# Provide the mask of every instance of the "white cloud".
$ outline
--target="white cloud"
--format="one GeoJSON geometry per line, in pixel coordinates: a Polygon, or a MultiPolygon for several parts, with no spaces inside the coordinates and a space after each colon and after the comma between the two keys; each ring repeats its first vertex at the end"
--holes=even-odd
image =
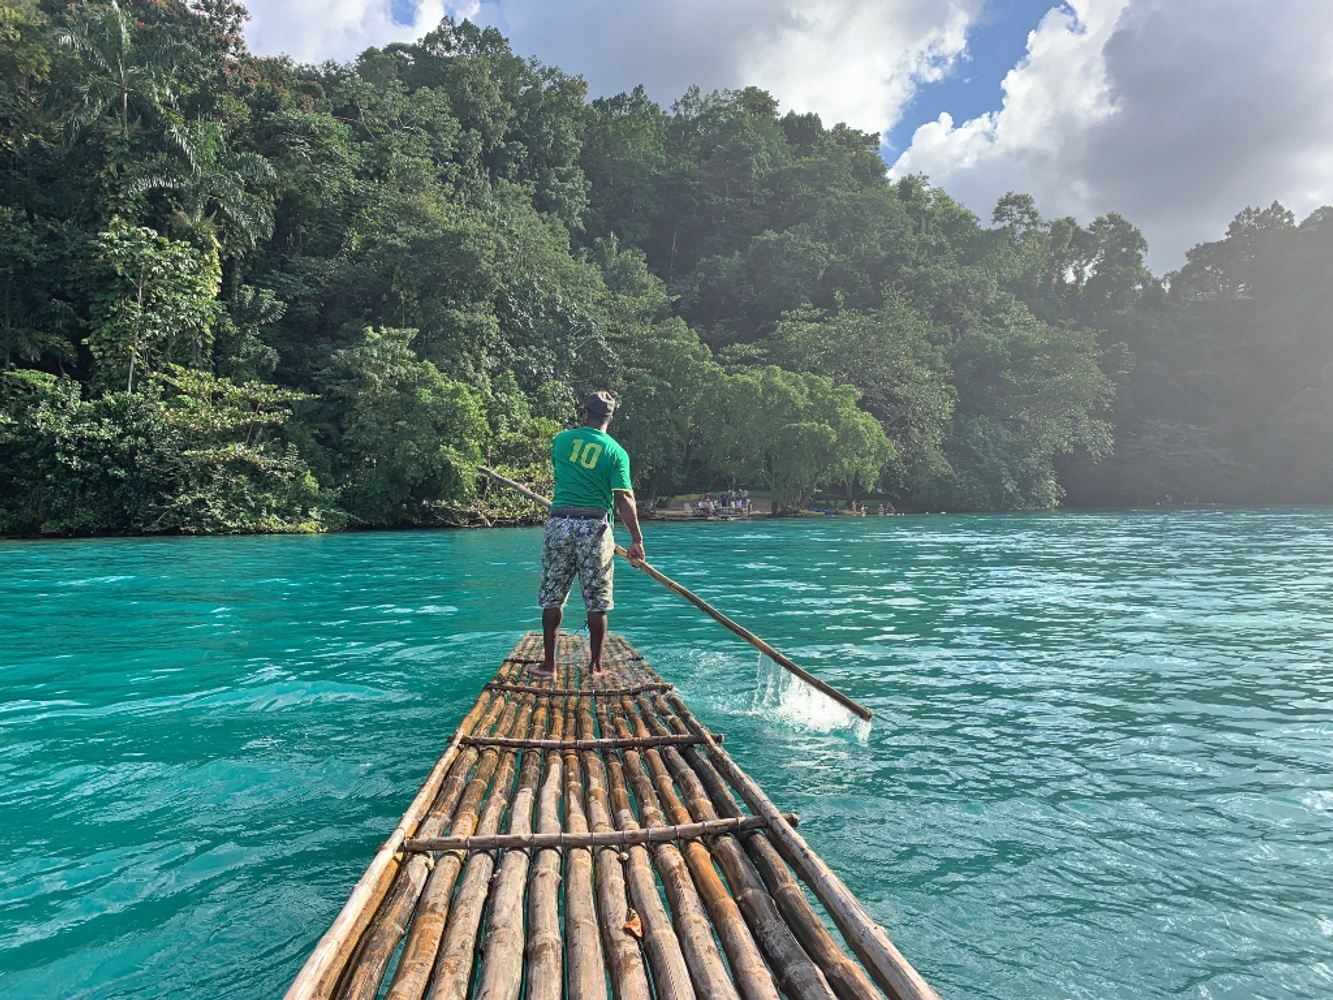
{"type": "Polygon", "coordinates": [[[263,55],[287,54],[302,62],[318,63],[329,59],[348,60],[368,47],[416,39],[435,28],[445,15],[474,16],[478,6],[475,1],[414,0],[410,24],[395,20],[392,0],[247,0],[251,18],[245,35],[251,50],[263,55]]]}
{"type": "Polygon", "coordinates": [[[774,94],[786,108],[817,112],[830,124],[841,121],[877,134],[891,128],[921,82],[939,79],[965,51],[966,31],[978,15],[983,0],[880,0],[874,4],[858,0],[676,0],[670,3],[646,2],[552,4],[547,0],[508,0],[483,3],[481,18],[494,17],[520,51],[533,51],[546,61],[585,75],[594,94],[616,93],[642,82],[657,101],[669,103],[693,83],[706,90],[758,85],[774,94]]]}
{"type": "Polygon", "coordinates": [[[997,111],[956,125],[947,115],[921,126],[893,167],[894,174],[920,172],[986,219],[997,198],[1009,189],[1032,193],[1047,216],[1071,214],[1085,221],[1109,210],[1119,210],[1146,232],[1155,269],[1176,268],[1189,245],[1221,237],[1229,220],[1243,207],[1280,200],[1299,215],[1333,199],[1333,63],[1333,5],[1323,0],[1289,0],[1271,5],[1235,0],[1183,3],[1178,0],[1077,0],[1049,12],[1030,36],[1026,57],[1005,77],[1003,106],[997,111]]]}
{"type": "Polygon", "coordinates": [[[350,58],[368,46],[421,36],[447,12],[501,28],[516,51],[585,77],[594,95],[610,95],[644,83],[653,98],[669,105],[693,83],[707,90],[757,85],[771,91],[785,107],[819,112],[829,124],[840,120],[874,133],[891,128],[921,82],[939,79],[965,51],[967,29],[975,20],[985,0],[726,0],[561,0],[416,0],[410,25],[394,21],[391,0],[249,0],[252,19],[246,35],[253,50],[262,54],[288,53],[305,62],[350,58]]]}

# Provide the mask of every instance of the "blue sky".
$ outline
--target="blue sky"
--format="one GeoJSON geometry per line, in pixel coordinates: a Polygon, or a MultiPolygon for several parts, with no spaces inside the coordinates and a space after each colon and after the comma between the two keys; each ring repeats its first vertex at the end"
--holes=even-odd
{"type": "Polygon", "coordinates": [[[967,31],[967,54],[942,80],[923,84],[904,109],[903,117],[885,136],[885,156],[890,162],[911,143],[913,133],[918,125],[937,119],[941,112],[949,113],[955,121],[963,121],[1000,108],[1003,95],[1000,81],[1024,57],[1029,34],[1052,6],[1058,6],[1053,0],[989,0],[978,19],[967,31]]]}
{"type": "Polygon", "coordinates": [[[771,92],[784,108],[818,112],[827,124],[841,121],[880,135],[890,176],[919,172],[985,220],[998,197],[1011,190],[1032,194],[1048,219],[1070,214],[1085,223],[1109,211],[1122,212],[1148,236],[1150,263],[1159,273],[1180,266],[1190,245],[1222,237],[1231,218],[1244,207],[1281,201],[1301,218],[1333,196],[1333,0],[815,0],[249,0],[249,45],[260,54],[285,53],[305,62],[352,58],[366,47],[420,37],[448,14],[500,27],[515,51],[585,77],[594,97],[643,84],[654,99],[667,106],[692,83],[707,91],[755,84],[771,92]]]}

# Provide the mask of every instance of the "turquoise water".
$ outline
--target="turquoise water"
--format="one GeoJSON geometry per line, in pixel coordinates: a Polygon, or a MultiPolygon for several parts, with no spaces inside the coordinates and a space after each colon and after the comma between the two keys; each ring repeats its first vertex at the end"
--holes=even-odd
{"type": "MultiPolygon", "coordinates": [[[[782,807],[802,813],[804,834],[842,874],[945,998],[1312,998],[1333,996],[1333,518],[1325,509],[900,518],[648,527],[649,558],[878,713],[868,738],[793,724],[784,706],[756,701],[766,676],[752,651],[653,583],[621,568],[613,626],[639,644],[782,807]]],[[[270,997],[280,993],[419,784],[462,714],[533,615],[538,534],[534,530],[0,544],[0,995],[29,998],[270,997]]]]}

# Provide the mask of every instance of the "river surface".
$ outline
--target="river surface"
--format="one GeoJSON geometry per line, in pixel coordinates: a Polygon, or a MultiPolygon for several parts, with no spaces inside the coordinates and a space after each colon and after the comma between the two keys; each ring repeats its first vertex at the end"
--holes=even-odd
{"type": "MultiPolygon", "coordinates": [[[[946,1000],[1284,999],[1333,997],[1333,510],[1280,509],[895,518],[646,526],[654,563],[877,712],[869,734],[831,727],[777,696],[755,653],[656,584],[621,567],[613,623],[668,677],[781,807],[801,813],[803,834],[861,897],[946,1000]]],[[[535,614],[537,530],[0,544],[0,996],[32,998],[265,998],[279,995],[414,792],[467,707],[535,614]]]]}

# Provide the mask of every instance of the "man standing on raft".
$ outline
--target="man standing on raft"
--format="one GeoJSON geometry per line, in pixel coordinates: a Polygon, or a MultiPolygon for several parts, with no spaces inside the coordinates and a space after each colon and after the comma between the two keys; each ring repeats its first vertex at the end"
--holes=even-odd
{"type": "Polygon", "coordinates": [[[606,432],[617,402],[604,390],[586,397],[578,413],[583,425],[556,434],[552,447],[554,494],[543,542],[539,603],[542,608],[544,651],[542,667],[532,670],[533,678],[548,679],[554,676],[556,639],[563,615],[563,607],[577,571],[587,612],[591,671],[599,671],[608,611],[613,608],[613,575],[614,541],[610,518],[616,509],[631,535],[628,556],[632,562],[646,558],[630,478],[628,453],[606,432]]]}

